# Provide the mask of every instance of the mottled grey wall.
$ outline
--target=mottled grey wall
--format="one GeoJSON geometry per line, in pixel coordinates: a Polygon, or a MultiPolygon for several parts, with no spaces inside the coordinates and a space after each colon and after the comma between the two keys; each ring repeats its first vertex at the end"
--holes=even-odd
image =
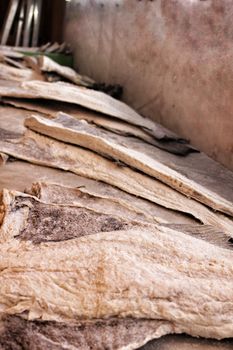
{"type": "Polygon", "coordinates": [[[80,71],[100,81],[123,84],[125,91],[124,100],[134,107],[142,114],[158,121],[177,132],[182,136],[188,138],[198,147],[233,170],[233,0],[227,0],[113,0],[71,0],[67,4],[66,39],[73,45],[75,56],[75,61],[80,71]]]}

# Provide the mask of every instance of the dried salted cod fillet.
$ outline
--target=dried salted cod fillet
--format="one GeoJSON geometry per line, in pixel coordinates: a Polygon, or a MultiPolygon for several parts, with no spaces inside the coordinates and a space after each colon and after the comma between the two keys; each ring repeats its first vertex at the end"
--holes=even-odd
{"type": "Polygon", "coordinates": [[[135,125],[129,124],[123,121],[115,119],[94,111],[86,109],[76,105],[63,102],[47,100],[46,103],[42,100],[19,99],[15,98],[10,98],[6,97],[1,99],[4,104],[27,110],[33,112],[38,112],[44,115],[49,118],[55,118],[58,116],[58,112],[62,111],[62,113],[68,114],[75,118],[81,120],[85,120],[109,130],[128,136],[134,136],[144,140],[149,143],[153,144],[154,138],[135,125]]]}
{"type": "Polygon", "coordinates": [[[73,103],[110,116],[117,118],[134,125],[140,126],[157,139],[170,139],[177,140],[181,139],[172,132],[161,125],[141,116],[131,108],[125,104],[101,92],[61,82],[52,83],[46,82],[31,81],[20,85],[4,86],[0,86],[0,96],[9,97],[34,98],[40,98],[73,103]]]}
{"type": "Polygon", "coordinates": [[[59,350],[67,349],[76,350],[92,350],[90,349],[101,350],[105,349],[114,350],[131,350],[136,349],[148,342],[149,340],[161,337],[165,334],[173,332],[173,327],[171,323],[162,321],[152,320],[121,319],[97,320],[93,321],[65,323],[63,322],[55,322],[29,321],[17,316],[7,316],[0,324],[0,346],[2,350],[13,350],[18,349],[18,344],[25,349],[36,350],[46,350],[44,349],[59,350]]]}
{"type": "Polygon", "coordinates": [[[87,87],[92,87],[95,82],[95,81],[90,78],[83,76],[79,74],[73,69],[69,67],[63,66],[54,61],[48,57],[46,56],[39,56],[38,59],[38,64],[42,72],[55,72],[59,75],[74,83],[75,84],[87,87]]]}
{"type": "Polygon", "coordinates": [[[10,134],[10,133],[19,135],[20,133],[22,136],[26,129],[24,126],[24,122],[25,118],[30,116],[31,114],[30,112],[19,109],[6,106],[0,106],[0,129],[3,129],[10,134]]]}
{"type": "Polygon", "coordinates": [[[0,231],[0,242],[6,241],[11,237],[16,237],[22,240],[30,240],[35,243],[67,240],[72,238],[104,231],[111,231],[126,230],[135,227],[148,226],[139,221],[135,221],[133,217],[122,218],[113,211],[106,214],[104,206],[102,211],[90,207],[74,205],[61,205],[57,203],[44,203],[40,201],[35,197],[18,192],[10,191],[4,189],[1,195],[2,205],[0,209],[0,223],[3,222],[0,231]]]}
{"type": "MultiPolygon", "coordinates": [[[[174,332],[184,332],[190,335],[221,339],[233,336],[233,273],[232,264],[233,252],[223,249],[169,228],[156,226],[152,228],[135,228],[127,231],[103,232],[65,241],[42,243],[36,246],[30,242],[13,239],[10,227],[4,233],[8,240],[1,244],[0,271],[0,309],[2,314],[18,314],[29,311],[29,320],[41,319],[51,321],[87,320],[112,317],[125,318],[129,317],[139,319],[143,318],[170,321],[174,326],[174,332]]],[[[17,226],[21,227],[25,224],[22,212],[18,217],[17,226]]],[[[8,212],[3,217],[2,228],[8,220],[8,212]]]]}
{"type": "Polygon", "coordinates": [[[16,130],[16,132],[9,130],[0,128],[0,140],[14,140],[12,139],[18,140],[22,135],[22,134],[17,132],[16,130]]]}
{"type": "Polygon", "coordinates": [[[7,80],[17,81],[19,82],[36,79],[37,80],[44,80],[43,76],[37,73],[30,69],[21,69],[9,66],[5,64],[0,63],[0,79],[7,80]]]}
{"type": "MultiPolygon", "coordinates": [[[[123,206],[118,202],[91,194],[86,189],[78,188],[74,188],[52,183],[39,182],[33,184],[31,189],[27,193],[34,195],[44,203],[52,204],[51,203],[67,206],[80,206],[102,213],[119,217],[123,219],[145,221],[145,217],[133,214],[127,207],[123,206]]],[[[220,230],[213,226],[196,224],[188,223],[190,224],[177,224],[171,223],[167,224],[163,223],[164,226],[192,235],[197,238],[203,239],[218,246],[228,249],[233,249],[233,247],[229,241],[229,237],[226,237],[220,230]]]]}
{"type": "Polygon", "coordinates": [[[127,167],[123,167],[90,151],[79,147],[66,144],[28,130],[23,138],[19,140],[12,140],[0,141],[0,151],[15,157],[37,164],[59,168],[64,170],[68,170],[82,176],[102,181],[135,195],[149,200],[167,208],[193,215],[197,219],[204,223],[218,227],[232,237],[232,220],[219,213],[215,213],[210,210],[200,203],[188,198],[176,191],[153,178],[137,172],[127,167]]]}
{"type": "Polygon", "coordinates": [[[11,105],[20,108],[41,113],[50,119],[55,118],[61,113],[65,113],[71,115],[71,116],[80,120],[85,120],[103,128],[124,136],[132,136],[140,139],[146,142],[159,148],[175,154],[181,155],[185,155],[191,152],[196,151],[191,146],[186,144],[180,143],[175,140],[158,140],[153,137],[147,133],[141,128],[123,121],[115,119],[87,109],[82,108],[76,105],[69,104],[56,101],[46,101],[46,103],[39,101],[5,98],[4,97],[3,103],[7,105],[11,105]],[[63,111],[61,112],[58,115],[58,111],[63,111]]]}
{"type": "MultiPolygon", "coordinates": [[[[37,165],[27,162],[15,160],[12,162],[8,162],[1,168],[0,185],[0,189],[6,188],[23,192],[25,190],[25,186],[30,187],[32,183],[37,181],[50,182],[60,185],[76,188],[81,188],[83,192],[96,197],[109,200],[114,203],[129,210],[142,219],[147,222],[153,223],[155,222],[166,223],[187,224],[192,225],[196,223],[196,220],[192,217],[176,211],[167,209],[166,208],[141,198],[137,197],[105,183],[83,177],[73,173],[54,168],[37,165]]],[[[29,188],[26,193],[31,193],[29,188]]]]}
{"type": "MultiPolygon", "coordinates": [[[[44,203],[52,203],[67,206],[72,206],[89,209],[94,212],[109,215],[120,218],[124,220],[130,220],[140,222],[147,222],[156,223],[156,217],[152,217],[136,210],[131,206],[126,205],[120,201],[117,201],[111,198],[104,198],[91,193],[87,190],[82,188],[77,188],[68,187],[52,183],[38,182],[40,183],[34,183],[31,189],[26,192],[37,197],[44,203]]],[[[157,220],[157,222],[161,222],[161,220],[157,220]]]]}
{"type": "MultiPolygon", "coordinates": [[[[147,154],[147,148],[151,146],[141,142],[138,145],[138,149],[135,150],[135,143],[131,140],[97,128],[85,122],[77,120],[70,116],[62,114],[54,120],[49,120],[39,116],[32,116],[25,120],[25,125],[36,131],[63,141],[75,144],[92,150],[98,153],[106,155],[111,158],[122,161],[122,162],[160,180],[165,183],[174,188],[178,191],[207,205],[215,210],[218,210],[233,216],[233,203],[229,201],[217,193],[209,190],[195,181],[190,180],[187,175],[183,174],[173,169],[173,167],[166,165],[147,154]]],[[[233,182],[233,174],[232,179],[233,182]]]]}

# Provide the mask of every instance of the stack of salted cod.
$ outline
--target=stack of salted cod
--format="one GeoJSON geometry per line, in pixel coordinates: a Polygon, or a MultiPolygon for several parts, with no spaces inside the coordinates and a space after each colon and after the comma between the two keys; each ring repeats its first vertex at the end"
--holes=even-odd
{"type": "Polygon", "coordinates": [[[153,339],[169,334],[185,333],[195,337],[221,339],[233,337],[233,253],[231,245],[233,238],[233,174],[190,146],[187,142],[161,126],[141,116],[126,105],[101,92],[64,82],[52,83],[39,80],[17,83],[11,80],[0,85],[0,93],[3,104],[0,108],[0,185],[2,189],[0,207],[0,323],[0,349],[136,349],[153,339]]]}
{"type": "MultiPolygon", "coordinates": [[[[3,84],[10,81],[17,82],[21,82],[33,80],[48,81],[48,82],[61,81],[65,81],[73,83],[73,84],[90,88],[97,90],[103,91],[116,98],[120,98],[122,94],[122,87],[119,85],[108,85],[104,83],[99,83],[88,77],[80,74],[70,67],[62,66],[45,55],[49,53],[54,52],[58,49],[59,54],[63,50],[67,51],[65,44],[60,46],[56,43],[50,47],[44,44],[44,48],[30,49],[29,51],[30,55],[26,56],[10,47],[0,46],[0,80],[4,80],[3,84]]],[[[23,51],[27,52],[26,47],[23,51]]]]}

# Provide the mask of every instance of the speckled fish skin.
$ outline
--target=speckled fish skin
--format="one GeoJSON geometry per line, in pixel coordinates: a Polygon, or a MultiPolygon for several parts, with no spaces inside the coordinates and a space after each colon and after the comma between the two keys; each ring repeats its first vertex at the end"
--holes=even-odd
{"type": "Polygon", "coordinates": [[[171,323],[162,321],[152,320],[136,320],[131,318],[123,319],[112,318],[107,320],[102,320],[71,322],[67,323],[50,321],[46,322],[40,321],[30,321],[18,316],[6,316],[0,323],[0,346],[1,350],[14,350],[19,349],[42,350],[46,349],[51,350],[101,350],[105,349],[114,350],[130,350],[137,349],[148,342],[149,340],[158,338],[170,332],[173,332],[173,327],[171,323]]]}

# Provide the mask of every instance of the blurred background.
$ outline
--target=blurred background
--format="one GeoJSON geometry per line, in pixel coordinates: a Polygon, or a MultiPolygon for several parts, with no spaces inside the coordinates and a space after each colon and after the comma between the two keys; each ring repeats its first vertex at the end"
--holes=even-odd
{"type": "MultiPolygon", "coordinates": [[[[61,42],[63,37],[63,28],[66,0],[49,0],[47,1],[41,1],[42,5],[39,26],[38,45],[44,44],[47,42],[54,42],[56,41],[61,42]]],[[[17,31],[18,20],[20,15],[20,10],[22,5],[26,6],[28,2],[24,0],[20,0],[18,6],[14,22],[12,28],[10,32],[9,39],[7,42],[8,45],[14,45],[17,31]]],[[[8,0],[0,0],[0,37],[2,37],[3,28],[5,23],[7,14],[11,5],[12,1],[8,0]]],[[[28,1],[29,5],[34,1],[28,1]]]]}

